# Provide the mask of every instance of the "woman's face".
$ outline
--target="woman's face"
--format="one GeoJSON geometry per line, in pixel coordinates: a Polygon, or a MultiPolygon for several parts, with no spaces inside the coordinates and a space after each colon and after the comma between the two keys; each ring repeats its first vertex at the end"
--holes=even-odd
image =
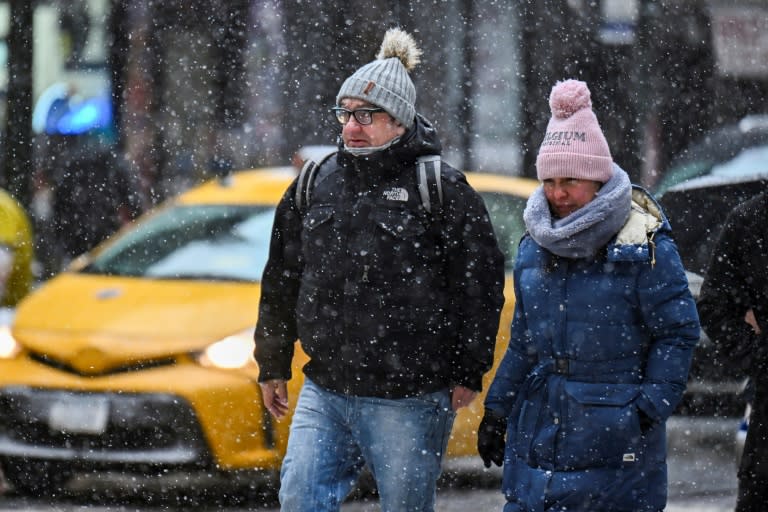
{"type": "Polygon", "coordinates": [[[564,218],[582,207],[594,199],[594,198],[603,184],[597,181],[569,178],[551,178],[543,180],[543,189],[553,215],[558,218],[564,218]]]}

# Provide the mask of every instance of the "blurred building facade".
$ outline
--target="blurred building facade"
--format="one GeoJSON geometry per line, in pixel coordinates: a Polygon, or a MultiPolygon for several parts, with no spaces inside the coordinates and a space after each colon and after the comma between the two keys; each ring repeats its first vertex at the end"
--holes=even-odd
{"type": "MultiPolygon", "coordinates": [[[[468,0],[371,2],[362,11],[354,1],[308,2],[297,0],[38,0],[35,4],[35,98],[54,81],[70,81],[84,92],[107,87],[112,94],[116,132],[114,149],[136,178],[144,202],[150,205],[202,179],[231,168],[288,163],[299,146],[333,143],[338,129],[326,114],[343,79],[360,65],[373,59],[386,26],[399,25],[414,33],[424,51],[424,62],[414,71],[419,109],[438,126],[451,161],[460,167],[534,176],[533,162],[549,115],[548,94],[556,80],[575,77],[589,82],[595,107],[615,156],[635,180],[652,185],[673,154],[712,125],[768,109],[768,6],[760,0],[538,0],[474,2],[468,0]]],[[[7,2],[0,2],[0,40],[8,30],[7,2]]]]}

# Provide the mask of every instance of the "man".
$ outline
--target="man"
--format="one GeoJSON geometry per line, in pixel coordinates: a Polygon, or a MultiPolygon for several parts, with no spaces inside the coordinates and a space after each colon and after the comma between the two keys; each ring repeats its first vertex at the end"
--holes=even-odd
{"type": "Polygon", "coordinates": [[[523,215],[527,231],[520,243],[513,276],[516,301],[509,346],[486,396],[484,417],[478,432],[478,450],[486,466],[503,464],[504,511],[657,512],[665,509],[667,488],[665,423],[682,397],[700,328],[696,309],[668,223],[655,200],[642,189],[633,187],[626,172],[615,164],[591,106],[590,91],[583,81],[567,80],[554,86],[549,100],[552,113],[536,162],[538,179],[543,183],[530,197],[523,215]]]}
{"type": "Polygon", "coordinates": [[[754,388],[751,417],[738,474],[739,488],[736,512],[763,511],[768,503],[768,454],[762,444],[768,435],[768,407],[765,398],[768,391],[768,347],[765,336],[768,313],[768,261],[766,250],[768,243],[768,193],[763,191],[751,199],[737,206],[729,213],[709,262],[698,303],[703,328],[716,345],[720,362],[748,376],[754,388]]]}
{"type": "Polygon", "coordinates": [[[363,466],[367,464],[376,482],[383,511],[433,511],[436,484],[456,409],[469,404],[481,388],[482,375],[490,369],[503,297],[503,261],[483,202],[458,171],[442,163],[442,207],[438,216],[427,211],[420,199],[416,169],[418,157],[440,154],[441,148],[433,127],[415,111],[415,88],[407,72],[419,61],[420,52],[410,35],[396,28],[387,32],[377,59],[359,69],[343,83],[333,110],[342,127],[338,153],[324,163],[318,171],[305,213],[296,208],[296,182],[292,185],[277,208],[269,259],[262,279],[262,295],[255,335],[255,355],[260,367],[260,380],[265,406],[277,419],[288,413],[286,388],[295,339],[299,338],[310,360],[304,367],[305,380],[292,421],[287,451],[281,472],[280,502],[283,511],[335,511],[352,489],[363,466]]]}

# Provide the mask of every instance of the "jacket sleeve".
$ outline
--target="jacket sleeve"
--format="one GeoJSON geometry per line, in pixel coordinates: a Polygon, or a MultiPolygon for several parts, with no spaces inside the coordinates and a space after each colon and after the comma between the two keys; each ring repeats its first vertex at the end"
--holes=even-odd
{"type": "Polygon", "coordinates": [[[749,309],[755,306],[749,285],[755,272],[764,272],[766,269],[755,269],[750,260],[752,251],[762,249],[750,247],[747,242],[755,235],[750,232],[749,220],[745,218],[740,211],[736,210],[728,216],[714,250],[702,285],[698,306],[703,328],[714,344],[714,357],[723,364],[741,374],[748,369],[755,349],[760,346],[759,337],[745,320],[745,315],[749,309]]]}
{"type": "Polygon", "coordinates": [[[638,277],[638,291],[643,320],[650,333],[650,342],[641,393],[637,400],[637,406],[650,418],[657,422],[665,421],[674,411],[681,399],[686,386],[694,348],[700,337],[700,325],[695,303],[689,289],[688,282],[675,244],[669,236],[660,233],[655,239],[655,264],[645,264],[638,277]]]}
{"type": "Polygon", "coordinates": [[[291,365],[297,333],[296,322],[296,306],[302,270],[301,245],[301,218],[293,200],[296,186],[295,180],[284,195],[276,209],[271,238],[269,256],[262,278],[258,318],[254,334],[255,349],[254,356],[259,366],[259,382],[273,379],[283,379],[287,380],[291,378],[291,365]]]}
{"type": "MultiPolygon", "coordinates": [[[[524,298],[518,286],[521,263],[519,256],[515,263],[514,282],[516,300],[510,335],[509,345],[498,367],[485,399],[484,407],[503,417],[508,417],[511,413],[517,397],[517,391],[530,370],[531,364],[531,358],[527,355],[529,343],[528,330],[525,314],[524,298]]],[[[526,239],[521,240],[521,250],[526,239]]]]}
{"type": "Polygon", "coordinates": [[[445,220],[448,285],[454,316],[457,320],[457,334],[452,356],[453,382],[479,392],[482,388],[482,377],[492,367],[500,314],[504,301],[504,257],[500,249],[483,200],[463,179],[456,179],[442,187],[446,191],[445,220]]]}

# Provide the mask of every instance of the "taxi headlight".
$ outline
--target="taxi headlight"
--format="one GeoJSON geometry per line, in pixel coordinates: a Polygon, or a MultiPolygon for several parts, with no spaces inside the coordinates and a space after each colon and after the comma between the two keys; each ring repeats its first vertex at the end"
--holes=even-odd
{"type": "Polygon", "coordinates": [[[12,335],[11,330],[9,325],[0,325],[0,359],[9,359],[15,357],[20,352],[21,348],[12,335]]]}
{"type": "Polygon", "coordinates": [[[254,346],[252,336],[252,332],[248,331],[227,337],[212,344],[205,348],[200,354],[198,358],[199,363],[204,366],[226,369],[238,369],[256,365],[253,355],[254,346]]]}

